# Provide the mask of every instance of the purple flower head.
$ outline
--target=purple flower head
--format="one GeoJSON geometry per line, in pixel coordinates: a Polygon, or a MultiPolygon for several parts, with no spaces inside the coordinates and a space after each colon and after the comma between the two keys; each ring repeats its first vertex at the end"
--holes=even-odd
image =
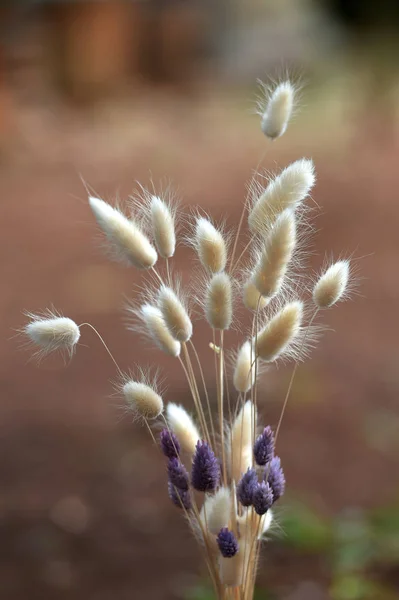
{"type": "Polygon", "coordinates": [[[168,465],[168,474],[170,483],[181,490],[187,491],[189,488],[189,476],[187,470],[178,458],[170,458],[168,465]]]}
{"type": "Polygon", "coordinates": [[[264,515],[271,507],[273,503],[273,494],[269,483],[261,482],[256,485],[253,495],[253,505],[255,512],[259,515],[264,515]]]}
{"type": "Polygon", "coordinates": [[[274,455],[274,437],[273,432],[270,426],[267,426],[264,430],[262,434],[256,439],[254,446],[254,454],[255,460],[258,465],[264,466],[273,459],[274,455]]]}
{"type": "Polygon", "coordinates": [[[237,554],[239,548],[237,540],[233,532],[226,527],[221,529],[217,537],[217,543],[220,551],[223,557],[227,558],[231,558],[237,554]]]}
{"type": "Polygon", "coordinates": [[[252,501],[254,490],[258,482],[256,471],[253,469],[248,469],[246,473],[242,477],[237,486],[237,497],[240,503],[244,506],[248,506],[252,505],[252,501]]]}
{"type": "Polygon", "coordinates": [[[180,445],[177,438],[175,434],[167,429],[163,429],[160,435],[160,439],[161,447],[163,454],[168,458],[177,458],[180,453],[180,445]]]}
{"type": "Polygon", "coordinates": [[[285,480],[284,473],[281,467],[281,463],[280,458],[276,456],[271,461],[266,467],[265,472],[266,477],[267,475],[267,481],[272,491],[273,495],[273,502],[275,502],[284,494],[285,488],[285,480]]]}
{"type": "Polygon", "coordinates": [[[192,466],[192,484],[195,489],[199,491],[206,492],[214,491],[220,483],[220,467],[219,462],[211,448],[205,441],[197,441],[196,450],[194,454],[192,466]]]}
{"type": "Polygon", "coordinates": [[[182,508],[188,510],[190,510],[192,506],[190,493],[188,490],[184,490],[177,488],[169,481],[168,484],[168,490],[169,496],[172,501],[178,508],[182,508]]]}

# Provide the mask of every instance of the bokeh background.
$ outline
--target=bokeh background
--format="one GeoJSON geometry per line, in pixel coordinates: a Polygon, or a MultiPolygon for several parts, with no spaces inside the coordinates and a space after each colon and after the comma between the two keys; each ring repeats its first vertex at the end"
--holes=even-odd
{"type": "MultiPolygon", "coordinates": [[[[238,222],[250,176],[261,158],[266,169],[279,169],[300,156],[313,157],[319,177],[313,198],[321,209],[316,218],[310,268],[318,269],[326,256],[354,255],[359,276],[357,296],[324,316],[328,329],[311,359],[299,371],[279,443],[289,488],[279,510],[280,531],[265,549],[259,576],[259,600],[393,600],[399,597],[399,512],[398,189],[399,6],[396,0],[101,0],[2,0],[0,11],[0,258],[1,265],[0,324],[0,597],[6,600],[211,599],[198,550],[179,513],[166,498],[164,464],[144,431],[123,414],[113,393],[114,367],[94,335],[87,330],[75,359],[65,367],[59,357],[49,357],[38,368],[14,332],[24,324],[23,309],[34,311],[53,305],[78,322],[90,321],[104,336],[122,369],[133,368],[136,363],[158,365],[168,379],[168,399],[188,402],[188,391],[175,364],[124,330],[122,310],[124,298],[137,294],[138,273],[108,261],[99,247],[83,181],[105,199],[126,198],[140,182],[144,185],[173,183],[179,191],[185,211],[199,204],[232,226],[238,222]],[[287,69],[304,82],[301,107],[287,134],[271,145],[262,135],[254,108],[257,78],[283,75],[287,69]]],[[[263,419],[275,426],[292,366],[268,374],[261,387],[263,419]]],[[[195,338],[211,383],[212,367],[206,331],[198,326],[195,338]]],[[[175,261],[189,280],[190,254],[181,246],[175,261]]]]}

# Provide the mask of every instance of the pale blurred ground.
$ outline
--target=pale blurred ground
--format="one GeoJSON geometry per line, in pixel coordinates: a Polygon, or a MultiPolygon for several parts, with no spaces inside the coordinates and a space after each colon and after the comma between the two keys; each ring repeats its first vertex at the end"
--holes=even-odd
{"type": "MultiPolygon", "coordinates": [[[[113,365],[92,333],[87,329],[75,358],[65,368],[57,357],[45,360],[38,368],[13,332],[24,324],[23,310],[38,311],[52,304],[79,323],[89,321],[102,333],[123,371],[139,364],[157,364],[167,376],[168,399],[188,402],[188,391],[174,362],[153,351],[124,328],[122,310],[125,296],[135,295],[140,276],[106,259],[99,246],[82,179],[104,199],[125,198],[137,185],[171,180],[180,193],[184,213],[197,204],[232,225],[238,222],[250,176],[263,156],[262,166],[275,171],[301,156],[313,157],[319,177],[313,200],[321,209],[316,215],[310,268],[319,268],[326,256],[353,255],[359,276],[357,296],[322,316],[328,328],[312,358],[299,371],[278,449],[287,474],[289,497],[304,504],[311,513],[338,523],[377,508],[399,506],[398,318],[397,239],[399,175],[397,165],[399,143],[394,102],[380,102],[374,91],[375,80],[357,56],[337,53],[324,63],[308,62],[304,75],[311,83],[303,92],[302,108],[285,137],[271,144],[264,140],[253,112],[255,85],[233,83],[229,66],[223,83],[207,72],[183,91],[167,86],[142,85],[83,108],[69,104],[45,86],[32,68],[30,81],[19,72],[10,93],[12,135],[5,135],[0,168],[1,271],[4,277],[1,296],[0,381],[3,392],[0,407],[0,525],[2,532],[0,587],[5,600],[28,598],[89,600],[181,598],[199,579],[197,549],[177,511],[169,503],[165,490],[164,465],[143,430],[122,416],[110,382],[116,377],[113,365]]],[[[259,583],[276,594],[260,598],[357,600],[397,598],[399,561],[367,566],[367,576],[384,584],[383,592],[369,594],[349,587],[333,596],[331,550],[297,551],[282,539],[267,546],[259,583]]],[[[291,368],[283,366],[263,379],[262,410],[265,423],[276,424],[291,368]]],[[[207,332],[199,325],[194,338],[205,359],[207,378],[213,377],[207,332]]],[[[191,257],[182,245],[175,260],[188,281],[191,257]]],[[[396,71],[393,67],[391,96],[396,100],[396,71]]],[[[361,567],[355,562],[349,576],[357,575],[361,567]]],[[[238,338],[233,332],[228,340],[234,345],[238,338]]],[[[265,75],[261,67],[253,76],[265,75]]]]}

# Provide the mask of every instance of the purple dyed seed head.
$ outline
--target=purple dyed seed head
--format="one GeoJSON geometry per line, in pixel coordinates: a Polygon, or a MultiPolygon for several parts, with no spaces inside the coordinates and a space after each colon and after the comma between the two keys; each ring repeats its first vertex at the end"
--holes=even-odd
{"type": "Polygon", "coordinates": [[[223,557],[227,558],[231,558],[236,555],[239,549],[238,543],[234,533],[226,527],[220,530],[217,539],[217,543],[220,551],[223,557]]]}
{"type": "Polygon", "coordinates": [[[162,451],[164,455],[168,458],[177,458],[180,453],[180,445],[178,440],[175,434],[167,429],[163,429],[160,435],[160,442],[162,451]]]}
{"type": "Polygon", "coordinates": [[[169,496],[173,503],[178,507],[186,510],[190,510],[192,506],[191,498],[189,490],[183,490],[176,487],[169,481],[168,484],[168,490],[169,496]]]}
{"type": "Polygon", "coordinates": [[[276,456],[271,461],[265,468],[265,474],[267,477],[267,481],[272,491],[273,495],[273,502],[275,502],[284,494],[285,488],[285,478],[284,473],[281,467],[281,463],[280,458],[276,456]]]}
{"type": "Polygon", "coordinates": [[[246,473],[242,477],[237,486],[237,497],[239,501],[242,505],[247,507],[252,505],[253,492],[258,482],[256,471],[253,469],[248,469],[246,473]]]}
{"type": "Polygon", "coordinates": [[[187,470],[178,458],[170,458],[168,465],[168,474],[170,483],[175,486],[175,487],[185,491],[189,489],[189,476],[187,470]]]}
{"type": "Polygon", "coordinates": [[[256,464],[263,466],[272,460],[274,456],[274,437],[273,432],[270,426],[267,426],[262,433],[256,440],[254,446],[254,455],[256,464]]]}
{"type": "Polygon", "coordinates": [[[256,485],[253,495],[253,502],[252,502],[255,512],[259,515],[264,515],[271,507],[273,503],[273,494],[271,489],[268,483],[262,482],[256,485]]]}
{"type": "Polygon", "coordinates": [[[194,454],[192,465],[192,484],[195,489],[199,491],[206,492],[214,491],[218,486],[220,482],[220,464],[213,451],[207,442],[203,441],[197,441],[196,450],[194,454]]]}

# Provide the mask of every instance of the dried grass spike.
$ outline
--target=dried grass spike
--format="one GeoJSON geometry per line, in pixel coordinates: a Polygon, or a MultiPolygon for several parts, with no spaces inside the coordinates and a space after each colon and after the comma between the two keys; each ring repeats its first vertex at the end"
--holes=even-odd
{"type": "Polygon", "coordinates": [[[173,338],[181,342],[186,342],[191,338],[193,329],[192,327],[192,323],[186,309],[178,296],[170,287],[162,286],[159,291],[158,298],[158,304],[166,324],[173,338]]]}
{"type": "Polygon", "coordinates": [[[247,340],[241,347],[237,355],[233,380],[234,385],[237,391],[244,393],[250,390],[255,382],[255,373],[254,352],[251,352],[251,343],[247,340]]]}
{"type": "Polygon", "coordinates": [[[288,348],[300,332],[303,312],[303,303],[299,301],[295,301],[287,304],[271,318],[257,336],[256,355],[263,360],[267,362],[272,362],[278,359],[288,348]]]}
{"type": "Polygon", "coordinates": [[[129,219],[118,210],[102,200],[94,197],[89,197],[89,203],[98,224],[112,245],[117,257],[140,269],[149,269],[157,262],[157,254],[155,249],[136,223],[129,219]]]}
{"type": "Polygon", "coordinates": [[[70,356],[74,352],[76,345],[80,338],[80,330],[77,324],[69,318],[57,315],[50,311],[42,315],[28,314],[30,321],[23,329],[24,333],[29,337],[32,342],[40,348],[39,353],[45,355],[56,350],[66,351],[70,356]]]}
{"type": "Polygon", "coordinates": [[[280,214],[268,235],[263,248],[259,256],[253,275],[253,283],[262,296],[268,299],[272,298],[280,292],[287,271],[288,265],[293,255],[296,242],[296,230],[295,215],[292,210],[287,209],[280,214]]]}
{"type": "Polygon", "coordinates": [[[289,80],[279,83],[270,94],[264,111],[262,116],[261,125],[262,132],[269,138],[273,140],[283,135],[287,128],[290,117],[291,117],[295,101],[295,89],[289,80]]]}
{"type": "Polygon", "coordinates": [[[260,195],[255,195],[252,208],[249,214],[248,221],[250,230],[256,234],[263,234],[267,232],[279,214],[288,208],[295,209],[306,197],[310,192],[315,183],[315,177],[314,166],[312,160],[306,159],[300,159],[291,164],[282,171],[278,176],[271,180],[267,186],[260,195]]]}
{"type": "Polygon", "coordinates": [[[223,272],[214,275],[207,285],[205,304],[205,314],[208,321],[212,328],[220,330],[225,330],[230,327],[232,320],[232,284],[231,279],[227,273],[223,272]]]}
{"type": "Polygon", "coordinates": [[[222,528],[228,526],[231,514],[231,507],[232,503],[231,492],[229,488],[221,486],[213,495],[206,496],[201,512],[201,520],[204,526],[206,526],[210,534],[217,535],[222,528]]]}
{"type": "Polygon", "coordinates": [[[180,355],[181,347],[180,343],[172,337],[166,324],[161,311],[158,308],[148,304],[146,304],[140,307],[140,315],[146,326],[147,331],[157,346],[163,351],[171,356],[176,357],[180,355]]]}
{"type": "Polygon", "coordinates": [[[242,476],[248,469],[252,467],[253,459],[254,428],[256,431],[256,410],[252,402],[249,399],[243,406],[233,423],[231,430],[231,435],[229,441],[231,437],[231,444],[229,450],[231,462],[231,477],[237,484],[242,476]]]}
{"type": "Polygon", "coordinates": [[[225,269],[227,258],[227,253],[226,242],[221,232],[207,219],[199,217],[196,222],[194,244],[199,257],[200,261],[204,268],[208,270],[212,273],[218,273],[225,269]]]}
{"type": "Polygon", "coordinates": [[[157,196],[152,196],[150,206],[152,228],[157,249],[160,255],[165,259],[170,258],[174,255],[176,245],[175,222],[174,214],[173,212],[166,202],[157,196]]]}
{"type": "Polygon", "coordinates": [[[262,310],[266,307],[268,303],[268,299],[263,297],[257,289],[252,280],[253,274],[250,279],[244,284],[243,291],[243,301],[246,308],[251,311],[262,310]]]}
{"type": "Polygon", "coordinates": [[[182,449],[192,455],[195,453],[197,442],[201,439],[198,430],[191,417],[183,407],[174,403],[168,403],[166,408],[167,420],[170,427],[178,439],[182,449]]]}
{"type": "Polygon", "coordinates": [[[151,387],[145,383],[132,380],[127,380],[123,386],[123,394],[128,405],[133,411],[135,415],[144,419],[156,419],[163,411],[163,401],[160,395],[151,387]]]}
{"type": "Polygon", "coordinates": [[[317,281],[313,291],[313,298],[314,302],[318,308],[322,309],[331,307],[345,295],[348,283],[350,271],[350,265],[349,261],[343,260],[332,264],[317,281]]]}

